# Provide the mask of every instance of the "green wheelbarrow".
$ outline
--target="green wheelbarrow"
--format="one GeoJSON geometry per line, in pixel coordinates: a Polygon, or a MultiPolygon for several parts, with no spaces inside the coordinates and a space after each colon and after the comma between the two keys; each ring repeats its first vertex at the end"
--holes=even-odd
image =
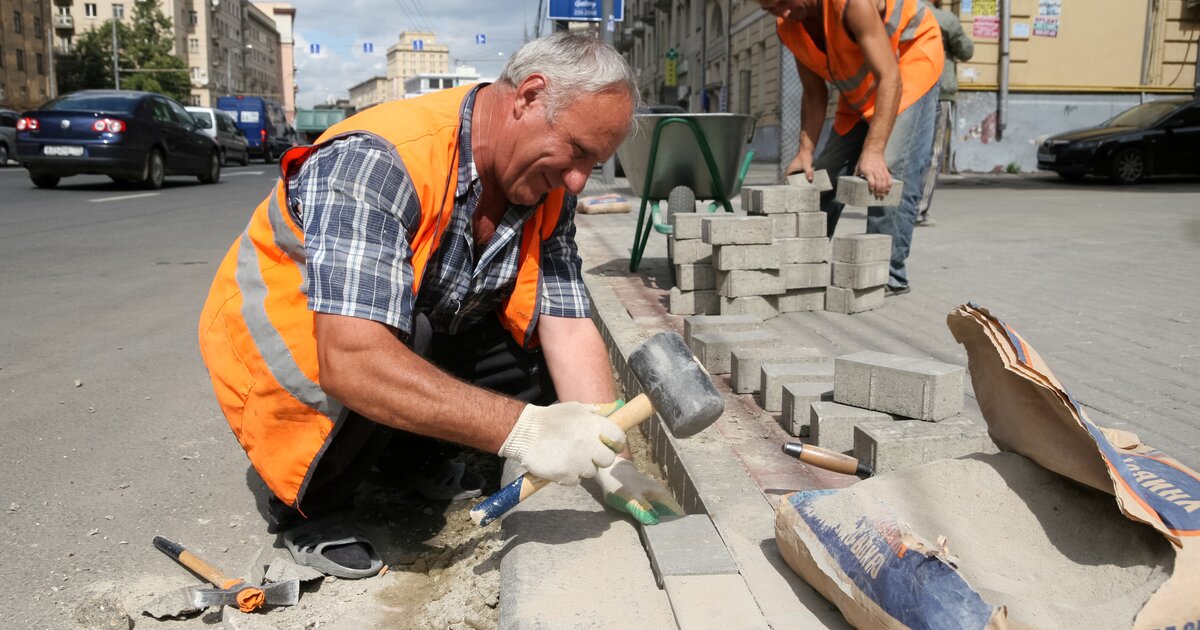
{"type": "Polygon", "coordinates": [[[633,191],[641,193],[641,202],[630,260],[630,272],[637,271],[651,231],[670,235],[673,227],[661,217],[660,202],[667,199],[667,216],[676,212],[695,212],[695,200],[711,200],[707,211],[714,212],[719,206],[732,213],[730,199],[739,193],[754,153],[748,148],[755,129],[755,119],[747,115],[721,113],[717,114],[647,114],[637,115],[635,129],[619,148],[617,152],[633,191]]]}

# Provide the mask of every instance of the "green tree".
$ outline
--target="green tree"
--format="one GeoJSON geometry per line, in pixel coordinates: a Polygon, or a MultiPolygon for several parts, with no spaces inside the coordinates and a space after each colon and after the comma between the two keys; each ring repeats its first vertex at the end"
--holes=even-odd
{"type": "MultiPolygon", "coordinates": [[[[162,13],[159,0],[136,0],[129,21],[116,23],[122,88],[161,93],[186,103],[190,90],[190,81],[185,63],[173,54],[174,38],[171,20],[162,13]]],[[[97,29],[77,36],[72,54],[60,57],[58,68],[59,93],[90,88],[111,88],[115,85],[112,76],[112,23],[109,19],[97,29]]]]}

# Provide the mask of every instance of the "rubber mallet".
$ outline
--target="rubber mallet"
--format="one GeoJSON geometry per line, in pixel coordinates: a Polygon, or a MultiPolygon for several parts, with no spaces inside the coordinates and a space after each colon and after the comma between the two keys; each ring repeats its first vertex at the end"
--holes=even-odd
{"type": "Polygon", "coordinates": [[[229,605],[238,607],[243,612],[249,613],[263,606],[288,606],[297,604],[299,595],[299,581],[295,579],[272,583],[261,586],[253,586],[242,580],[228,577],[219,570],[201,558],[180,545],[160,536],[154,536],[153,543],[155,547],[194,573],[218,587],[214,589],[193,589],[192,594],[192,603],[196,610],[202,610],[211,606],[229,605]]]}
{"type": "MultiPolygon", "coordinates": [[[[724,400],[712,383],[710,377],[696,360],[680,335],[673,332],[663,332],[654,336],[630,355],[629,365],[644,391],[607,417],[626,432],[657,413],[676,438],[688,438],[710,426],[724,411],[724,400]]],[[[469,514],[477,525],[488,525],[550,482],[527,473],[475,506],[469,514]]]]}

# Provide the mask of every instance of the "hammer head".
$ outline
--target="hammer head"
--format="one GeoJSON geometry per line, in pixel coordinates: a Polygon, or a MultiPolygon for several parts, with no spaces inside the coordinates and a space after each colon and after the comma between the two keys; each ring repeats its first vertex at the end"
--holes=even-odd
{"type": "Polygon", "coordinates": [[[664,332],[656,335],[630,355],[629,364],[656,412],[662,417],[674,436],[685,439],[710,426],[723,413],[724,400],[690,350],[681,336],[674,332],[664,332]]]}
{"type": "Polygon", "coordinates": [[[242,581],[226,589],[194,589],[193,604],[198,610],[214,606],[237,606],[245,612],[249,612],[263,605],[274,606],[290,606],[298,603],[299,591],[299,580],[292,579],[279,582],[269,583],[257,588],[242,581]],[[248,598],[252,593],[243,594],[243,591],[261,591],[263,599],[259,601],[256,596],[248,598]],[[248,599],[255,601],[249,604],[248,599]]]}

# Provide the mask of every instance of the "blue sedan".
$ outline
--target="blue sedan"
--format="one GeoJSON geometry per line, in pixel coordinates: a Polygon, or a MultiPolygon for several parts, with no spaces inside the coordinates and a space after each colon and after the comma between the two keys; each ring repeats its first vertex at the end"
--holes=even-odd
{"type": "Polygon", "coordinates": [[[37,110],[23,113],[17,123],[17,159],[38,188],[53,188],[64,177],[80,174],[106,174],[116,182],[137,183],[152,189],[161,188],[166,175],[190,175],[207,184],[219,181],[221,169],[220,150],[214,140],[205,134],[196,121],[179,103],[163,95],[136,91],[84,90],[53,99],[37,110]]]}

